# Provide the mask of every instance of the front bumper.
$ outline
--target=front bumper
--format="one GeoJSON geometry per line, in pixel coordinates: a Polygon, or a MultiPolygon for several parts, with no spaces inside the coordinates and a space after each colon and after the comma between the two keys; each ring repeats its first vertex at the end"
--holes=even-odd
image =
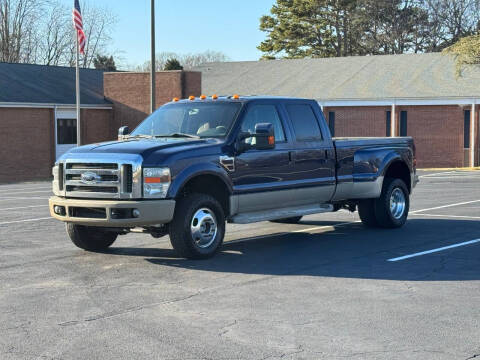
{"type": "Polygon", "coordinates": [[[49,207],[51,216],[59,220],[87,226],[122,227],[132,227],[152,225],[169,223],[173,218],[175,206],[175,200],[157,200],[135,201],[100,200],[78,199],[65,198],[54,196],[49,199],[49,207]],[[63,215],[55,213],[54,208],[56,206],[63,207],[63,215]],[[133,217],[132,212],[134,209],[138,210],[138,217],[133,217]]]}

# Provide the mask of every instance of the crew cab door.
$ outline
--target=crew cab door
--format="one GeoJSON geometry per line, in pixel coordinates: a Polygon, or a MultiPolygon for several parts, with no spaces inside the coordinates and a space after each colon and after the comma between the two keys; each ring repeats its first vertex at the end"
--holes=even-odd
{"type": "Polygon", "coordinates": [[[289,124],[294,135],[294,146],[295,150],[294,165],[295,181],[301,184],[301,191],[297,191],[297,196],[301,198],[306,202],[321,203],[328,202],[333,196],[335,189],[335,155],[332,141],[325,128],[326,124],[324,119],[321,114],[316,112],[313,106],[307,102],[296,101],[285,103],[283,107],[289,120],[289,124]]]}
{"type": "MultiPolygon", "coordinates": [[[[293,164],[290,132],[286,128],[278,107],[275,102],[253,102],[248,104],[241,123],[241,131],[253,133],[255,129],[255,125],[259,123],[270,123],[274,126],[275,138],[275,148],[267,150],[250,149],[236,155],[234,159],[235,169],[231,174],[235,193],[238,198],[238,209],[239,213],[265,210],[287,206],[292,199],[288,190],[293,179],[293,164]]],[[[246,138],[245,143],[254,145],[255,138],[246,138]]]]}

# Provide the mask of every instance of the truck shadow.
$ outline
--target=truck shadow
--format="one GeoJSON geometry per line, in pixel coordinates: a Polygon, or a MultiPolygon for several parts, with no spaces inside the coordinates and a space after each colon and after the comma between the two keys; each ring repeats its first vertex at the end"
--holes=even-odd
{"type": "MultiPolygon", "coordinates": [[[[260,238],[242,241],[226,242],[219,253],[213,258],[201,261],[195,261],[178,258],[172,249],[141,248],[113,248],[110,254],[137,256],[145,257],[149,263],[164,266],[216,272],[268,275],[286,275],[376,279],[383,280],[440,281],[465,280],[480,280],[480,244],[475,244],[396,262],[388,262],[387,259],[471,240],[478,238],[480,231],[480,222],[438,219],[417,219],[413,218],[401,229],[389,230],[364,228],[360,223],[353,223],[320,233],[282,233],[260,238]]],[[[322,226],[335,224],[331,222],[309,222],[309,224],[322,226]]]]}

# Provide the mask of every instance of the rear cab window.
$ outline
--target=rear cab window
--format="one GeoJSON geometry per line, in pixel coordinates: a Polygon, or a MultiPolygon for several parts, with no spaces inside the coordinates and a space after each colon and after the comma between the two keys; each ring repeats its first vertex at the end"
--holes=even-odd
{"type": "Polygon", "coordinates": [[[308,141],[323,141],[322,133],[317,118],[310,104],[286,104],[285,107],[290,119],[294,132],[296,140],[301,142],[308,141]]]}

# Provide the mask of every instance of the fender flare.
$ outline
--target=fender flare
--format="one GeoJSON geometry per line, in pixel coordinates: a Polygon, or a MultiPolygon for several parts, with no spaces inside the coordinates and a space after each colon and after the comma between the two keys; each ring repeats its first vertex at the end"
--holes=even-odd
{"type": "Polygon", "coordinates": [[[172,179],[172,182],[168,191],[167,197],[174,198],[178,196],[179,191],[192,179],[199,176],[206,175],[212,175],[220,179],[224,183],[227,188],[230,195],[233,193],[233,186],[229,176],[226,171],[222,168],[212,163],[198,163],[188,167],[184,169],[172,179]]]}

